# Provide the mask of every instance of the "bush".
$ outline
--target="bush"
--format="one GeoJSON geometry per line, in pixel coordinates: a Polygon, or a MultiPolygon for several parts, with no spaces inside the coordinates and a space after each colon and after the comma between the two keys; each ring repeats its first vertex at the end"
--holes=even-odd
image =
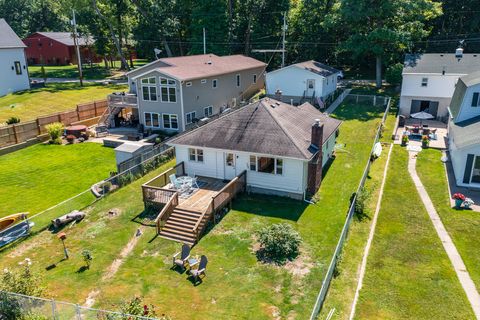
{"type": "Polygon", "coordinates": [[[258,240],[261,246],[260,255],[277,263],[283,264],[288,260],[292,260],[298,255],[301,242],[301,238],[299,234],[290,224],[281,223],[279,224],[274,224],[270,226],[262,228],[257,234],[258,240]]]}
{"type": "Polygon", "coordinates": [[[59,122],[55,122],[47,125],[45,127],[50,137],[50,143],[57,144],[61,144],[61,137],[63,133],[64,128],[63,124],[59,122]]]}
{"type": "Polygon", "coordinates": [[[389,84],[396,85],[400,84],[402,80],[402,75],[403,67],[404,67],[402,63],[397,63],[387,68],[385,75],[386,80],[389,84]]]}
{"type": "MultiPolygon", "coordinates": [[[[140,297],[135,297],[130,300],[126,301],[121,305],[120,310],[121,313],[137,316],[141,316],[155,318],[156,314],[154,306],[145,304],[140,297]]],[[[166,317],[162,317],[161,319],[166,319],[166,317]]]]}
{"type": "Polygon", "coordinates": [[[10,117],[10,118],[6,120],[6,122],[8,125],[15,124],[20,122],[20,118],[14,116],[10,117]]]}
{"type": "Polygon", "coordinates": [[[82,251],[82,255],[83,259],[86,264],[86,268],[89,269],[90,267],[91,262],[93,259],[93,257],[90,251],[85,249],[85,250],[82,251]]]}
{"type": "Polygon", "coordinates": [[[354,213],[358,220],[363,220],[366,216],[367,218],[366,209],[366,203],[368,199],[369,199],[371,194],[369,190],[364,187],[359,191],[357,195],[354,207],[354,213]]]}

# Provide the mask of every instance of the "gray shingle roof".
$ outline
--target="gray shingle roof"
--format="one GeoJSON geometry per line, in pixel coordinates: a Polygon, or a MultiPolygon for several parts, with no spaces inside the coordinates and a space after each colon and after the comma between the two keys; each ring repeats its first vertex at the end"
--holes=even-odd
{"type": "Polygon", "coordinates": [[[27,47],[25,45],[3,18],[0,18],[0,48],[23,48],[27,47]]]}
{"type": "Polygon", "coordinates": [[[312,60],[308,61],[307,61],[294,64],[294,66],[296,66],[325,77],[335,74],[339,73],[340,71],[332,67],[322,63],[312,60]]]}
{"type": "Polygon", "coordinates": [[[463,99],[467,90],[467,86],[466,85],[462,80],[462,78],[460,78],[457,83],[455,87],[455,88],[449,108],[451,114],[453,118],[456,118],[460,110],[463,99]]]}
{"type": "Polygon", "coordinates": [[[477,116],[468,120],[457,123],[451,122],[449,128],[449,135],[451,135],[453,142],[458,148],[462,148],[470,146],[476,144],[480,144],[480,116],[477,116]]]}
{"type": "Polygon", "coordinates": [[[448,74],[454,74],[467,75],[473,71],[480,70],[480,54],[463,54],[463,58],[457,59],[454,54],[432,54],[407,54],[405,57],[403,73],[436,73],[440,74],[444,71],[448,74]]]}
{"type": "Polygon", "coordinates": [[[324,125],[323,144],[335,132],[341,123],[341,121],[330,117],[322,113],[308,103],[302,105],[298,107],[279,102],[273,99],[266,98],[241,108],[190,132],[185,133],[169,141],[173,145],[182,145],[239,151],[303,159],[309,159],[317,152],[311,148],[311,129],[316,119],[320,119],[324,125]]]}

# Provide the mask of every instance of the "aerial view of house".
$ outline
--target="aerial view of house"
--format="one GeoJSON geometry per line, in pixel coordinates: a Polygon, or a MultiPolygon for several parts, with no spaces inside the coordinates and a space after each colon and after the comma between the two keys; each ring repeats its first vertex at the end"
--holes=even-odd
{"type": "Polygon", "coordinates": [[[27,68],[26,70],[27,62],[25,56],[25,46],[23,43],[4,19],[0,18],[0,69],[2,70],[0,73],[0,96],[10,93],[30,88],[30,83],[27,68]]]}
{"type": "Polygon", "coordinates": [[[305,101],[316,102],[315,98],[320,98],[325,99],[335,91],[337,87],[337,81],[340,71],[330,66],[311,60],[290,65],[267,73],[266,78],[266,93],[273,97],[280,94],[282,101],[296,103],[301,103],[305,101]]]}
{"type": "Polygon", "coordinates": [[[218,1],[101,0],[81,1],[0,1],[0,309],[0,320],[84,319],[89,320],[257,319],[261,320],[480,319],[480,70],[478,4],[472,0],[440,0],[218,1]]]}
{"type": "Polygon", "coordinates": [[[448,119],[448,110],[458,79],[473,72],[480,70],[480,55],[472,53],[463,53],[463,49],[459,49],[457,53],[434,54],[421,53],[423,54],[412,54],[406,55],[402,74],[403,78],[400,100],[400,114],[407,116],[414,113],[425,111],[431,114],[436,118],[446,123],[448,119]]]}
{"type": "MultiPolygon", "coordinates": [[[[73,35],[69,32],[35,32],[35,33],[28,35],[23,41],[27,47],[25,51],[29,64],[60,65],[77,64],[78,62],[73,35]]],[[[98,62],[102,60],[94,51],[94,44],[95,40],[91,37],[79,36],[77,40],[79,48],[81,52],[82,62],[98,62]]]]}

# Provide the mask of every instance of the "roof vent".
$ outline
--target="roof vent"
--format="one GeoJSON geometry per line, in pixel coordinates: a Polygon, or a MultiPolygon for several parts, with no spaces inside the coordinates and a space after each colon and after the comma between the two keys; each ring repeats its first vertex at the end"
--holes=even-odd
{"type": "Polygon", "coordinates": [[[477,57],[477,54],[473,54],[473,57],[477,57]]]}
{"type": "Polygon", "coordinates": [[[279,106],[280,106],[280,103],[279,102],[275,102],[276,105],[279,106]]]}
{"type": "Polygon", "coordinates": [[[463,48],[457,48],[455,52],[455,57],[459,60],[463,58],[463,48]]]}
{"type": "Polygon", "coordinates": [[[211,65],[212,65],[212,61],[210,60],[206,62],[206,64],[211,65]]]}
{"type": "Polygon", "coordinates": [[[275,108],[277,106],[274,104],[269,105],[273,108],[275,108]]]}
{"type": "Polygon", "coordinates": [[[440,54],[441,57],[444,57],[444,54],[440,54]]]}

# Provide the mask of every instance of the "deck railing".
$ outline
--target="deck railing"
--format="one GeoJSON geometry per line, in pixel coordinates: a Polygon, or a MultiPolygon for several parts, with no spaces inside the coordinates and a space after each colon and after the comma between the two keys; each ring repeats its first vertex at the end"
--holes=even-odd
{"type": "Polygon", "coordinates": [[[175,208],[178,204],[179,203],[178,192],[174,192],[160,212],[155,220],[155,224],[157,229],[157,235],[161,230],[165,224],[165,223],[173,212],[175,208]]]}
{"type": "Polygon", "coordinates": [[[118,107],[118,106],[123,107],[137,107],[138,101],[137,96],[133,94],[128,94],[124,95],[118,94],[109,94],[107,98],[109,106],[113,106],[118,107]]]}
{"type": "Polygon", "coordinates": [[[184,175],[185,171],[184,162],[181,162],[170,169],[165,171],[159,175],[148,181],[142,185],[143,200],[146,207],[151,206],[155,206],[162,205],[166,204],[175,191],[170,189],[164,188],[169,182],[169,176],[173,174],[180,176],[184,175]]]}
{"type": "Polygon", "coordinates": [[[219,210],[223,209],[226,205],[230,205],[232,200],[237,194],[246,190],[246,170],[232,180],[226,185],[214,196],[212,198],[206,210],[202,214],[193,228],[194,233],[198,242],[207,225],[207,221],[215,219],[215,215],[219,210]],[[205,222],[201,227],[200,224],[202,221],[205,222]]]}

